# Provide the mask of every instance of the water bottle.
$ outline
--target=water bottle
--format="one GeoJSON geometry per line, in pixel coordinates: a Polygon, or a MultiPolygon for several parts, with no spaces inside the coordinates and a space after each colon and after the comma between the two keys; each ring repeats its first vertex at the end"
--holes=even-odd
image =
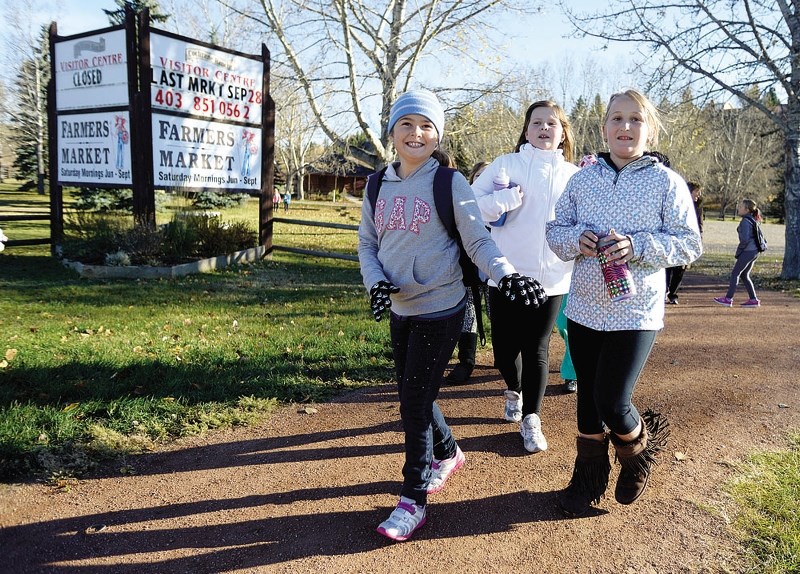
{"type": "Polygon", "coordinates": [[[624,301],[633,297],[636,293],[636,288],[633,279],[632,273],[628,264],[616,264],[613,261],[609,262],[606,258],[606,252],[617,242],[609,238],[609,240],[599,242],[597,246],[598,258],[601,268],[607,292],[612,302],[624,301]]]}
{"type": "MultiPolygon", "coordinates": [[[[497,191],[508,188],[510,184],[510,179],[504,167],[501,167],[498,173],[494,176],[493,181],[494,190],[497,191]]],[[[499,227],[503,226],[507,217],[507,212],[504,212],[496,221],[490,222],[490,226],[499,227]]]]}

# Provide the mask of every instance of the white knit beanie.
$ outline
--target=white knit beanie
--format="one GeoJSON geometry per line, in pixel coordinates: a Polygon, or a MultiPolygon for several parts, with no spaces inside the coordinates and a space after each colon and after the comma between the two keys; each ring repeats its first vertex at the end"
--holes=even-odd
{"type": "Polygon", "coordinates": [[[394,126],[401,117],[412,114],[422,115],[432,122],[437,131],[439,143],[441,142],[444,131],[444,111],[435,94],[429,90],[421,89],[408,91],[400,95],[391,108],[388,129],[388,133],[391,133],[394,126]]]}

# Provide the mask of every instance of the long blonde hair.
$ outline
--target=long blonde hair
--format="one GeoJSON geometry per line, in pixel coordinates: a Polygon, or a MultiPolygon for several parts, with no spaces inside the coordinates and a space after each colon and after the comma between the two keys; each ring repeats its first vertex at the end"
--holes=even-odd
{"type": "Polygon", "coordinates": [[[646,96],[637,90],[633,89],[629,89],[624,91],[613,94],[609,99],[603,123],[604,125],[608,119],[611,107],[615,99],[622,97],[627,97],[636,102],[644,111],[646,123],[654,129],[649,130],[648,137],[648,143],[651,147],[655,147],[658,143],[659,132],[665,129],[660,119],[658,110],[649,100],[646,96]]]}

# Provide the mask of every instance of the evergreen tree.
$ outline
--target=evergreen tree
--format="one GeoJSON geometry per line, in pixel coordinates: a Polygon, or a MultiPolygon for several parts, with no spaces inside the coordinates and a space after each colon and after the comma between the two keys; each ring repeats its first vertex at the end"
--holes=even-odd
{"type": "Polygon", "coordinates": [[[47,170],[47,135],[48,131],[47,112],[47,86],[50,76],[50,71],[47,28],[43,27],[35,45],[30,46],[30,55],[22,61],[15,86],[15,105],[8,108],[8,114],[14,129],[13,141],[16,145],[16,157],[14,165],[18,170],[19,176],[36,181],[37,190],[40,195],[45,193],[44,181],[47,170]]]}
{"type": "Polygon", "coordinates": [[[129,7],[136,15],[145,9],[149,9],[149,19],[150,23],[165,23],[171,16],[162,12],[157,0],[115,0],[115,4],[119,7],[115,10],[102,9],[112,25],[120,25],[124,24],[125,18],[125,6],[129,7]]]}

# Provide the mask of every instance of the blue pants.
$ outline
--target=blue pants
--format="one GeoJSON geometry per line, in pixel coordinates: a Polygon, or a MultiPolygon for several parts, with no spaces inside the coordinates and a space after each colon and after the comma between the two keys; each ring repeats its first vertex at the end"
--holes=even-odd
{"type": "Polygon", "coordinates": [[[635,385],[655,342],[657,331],[596,331],[568,319],[569,343],[578,381],[577,412],[578,431],[583,434],[599,434],[604,432],[604,424],[616,435],[625,435],[634,431],[639,423],[641,417],[631,401],[635,385]]]}
{"type": "Polygon", "coordinates": [[[567,318],[564,314],[564,309],[568,300],[568,295],[564,294],[556,321],[556,329],[563,340],[565,344],[565,353],[562,359],[560,370],[560,374],[563,380],[576,380],[577,378],[571,357],[568,340],[567,318]]]}
{"type": "Polygon", "coordinates": [[[743,251],[736,260],[735,264],[731,273],[729,285],[726,297],[731,300],[734,296],[740,278],[744,284],[750,299],[757,299],[753,283],[750,277],[750,273],[759,254],[759,251],[743,251]]]}
{"type": "Polygon", "coordinates": [[[432,458],[445,459],[455,455],[456,443],[436,402],[445,369],[454,350],[463,325],[464,311],[463,305],[454,315],[443,319],[428,320],[400,317],[392,313],[390,325],[392,347],[400,400],[400,411],[405,437],[405,463],[402,470],[404,479],[400,495],[413,499],[419,505],[425,505],[427,500],[427,488],[430,478],[432,458]]]}

